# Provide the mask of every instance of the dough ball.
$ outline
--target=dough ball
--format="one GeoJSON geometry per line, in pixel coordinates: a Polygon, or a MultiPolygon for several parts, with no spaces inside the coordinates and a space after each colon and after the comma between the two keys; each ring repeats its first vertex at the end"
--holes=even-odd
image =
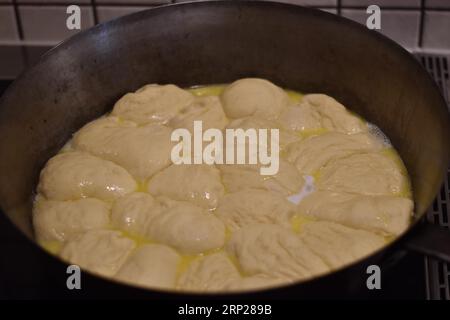
{"type": "Polygon", "coordinates": [[[158,171],[170,165],[172,161],[170,157],[172,148],[174,144],[171,141],[171,129],[162,125],[152,124],[139,127],[135,125],[130,125],[129,121],[123,122],[114,117],[106,117],[89,123],[76,133],[73,140],[73,145],[76,149],[89,152],[92,154],[111,161],[123,167],[136,178],[142,181],[148,178],[158,171]]]}
{"type": "Polygon", "coordinates": [[[152,219],[160,213],[162,209],[158,201],[153,198],[150,194],[139,192],[131,193],[120,198],[113,204],[111,218],[113,227],[120,229],[134,236],[145,237],[146,235],[148,225],[152,219]]]}
{"type": "Polygon", "coordinates": [[[148,191],[155,196],[166,196],[175,200],[189,201],[198,206],[209,209],[214,209],[217,207],[219,200],[224,194],[224,188],[221,182],[219,170],[210,165],[172,165],[157,174],[149,181],[148,187],[148,191]]]}
{"type": "Polygon", "coordinates": [[[222,130],[227,125],[228,121],[222,107],[219,97],[215,96],[205,96],[203,97],[196,97],[193,103],[180,110],[178,114],[171,119],[168,124],[170,127],[177,128],[185,128],[192,132],[193,132],[194,121],[202,121],[202,128],[204,131],[211,128],[222,130]]]}
{"type": "Polygon", "coordinates": [[[260,189],[277,192],[281,195],[286,196],[299,192],[302,189],[304,182],[303,178],[294,165],[280,158],[279,161],[279,170],[277,174],[273,175],[260,175],[260,165],[222,165],[218,166],[222,174],[222,182],[228,192],[232,193],[247,189],[260,189]]]}
{"type": "Polygon", "coordinates": [[[86,153],[76,151],[59,154],[49,160],[40,175],[40,182],[38,186],[38,191],[44,195],[47,199],[56,200],[73,200],[86,197],[95,197],[104,200],[113,200],[135,190],[137,186],[135,180],[126,170],[110,161],[101,159],[86,153]]]}
{"type": "Polygon", "coordinates": [[[268,288],[290,283],[292,280],[274,277],[263,274],[256,274],[258,275],[244,277],[237,279],[233,281],[228,285],[226,289],[233,290],[240,290],[238,291],[247,290],[255,290],[268,289],[268,288]]]}
{"type": "Polygon", "coordinates": [[[354,229],[331,222],[318,221],[308,223],[303,226],[300,237],[304,243],[308,246],[311,251],[322,258],[329,267],[334,269],[355,261],[371,253],[385,245],[385,241],[383,237],[367,231],[354,229]]]}
{"type": "MultiPolygon", "coordinates": [[[[267,134],[268,150],[271,150],[271,142],[272,136],[271,129],[278,129],[278,133],[279,137],[278,141],[279,145],[279,149],[283,150],[288,144],[299,141],[303,138],[301,136],[289,131],[282,128],[278,122],[266,120],[255,116],[252,116],[233,120],[227,125],[226,129],[243,129],[245,132],[249,129],[256,129],[256,135],[258,138],[258,129],[267,129],[267,134]]],[[[249,145],[247,140],[246,142],[246,155],[249,151],[249,145]]],[[[258,148],[254,150],[257,152],[258,148]]],[[[237,140],[235,137],[235,141],[237,140]]]]}
{"type": "Polygon", "coordinates": [[[179,112],[180,110],[189,105],[194,101],[194,96],[189,92],[174,85],[159,85],[151,84],[141,88],[134,93],[126,93],[121,99],[117,101],[112,112],[113,115],[141,124],[154,123],[165,124],[179,112]]]}
{"type": "Polygon", "coordinates": [[[134,249],[135,245],[134,241],[121,235],[119,231],[101,230],[91,230],[79,235],[65,244],[62,249],[61,253],[61,257],[71,263],[76,264],[85,269],[105,276],[113,276],[125,261],[130,252],[134,249]]]}
{"type": "Polygon", "coordinates": [[[304,96],[299,104],[290,107],[281,114],[279,121],[284,127],[296,131],[313,131],[323,129],[350,134],[364,132],[368,130],[367,125],[363,120],[352,114],[341,104],[334,99],[324,94],[309,94],[304,96]]]}
{"type": "Polygon", "coordinates": [[[369,195],[392,195],[399,194],[408,187],[407,177],[403,175],[400,169],[394,161],[383,154],[377,153],[358,153],[342,158],[333,159],[320,170],[317,185],[318,189],[343,192],[357,193],[369,195]]]}
{"type": "Polygon", "coordinates": [[[119,270],[116,276],[119,279],[133,284],[142,285],[150,287],[163,288],[170,288],[174,287],[177,273],[178,264],[181,258],[176,251],[169,247],[157,244],[148,244],[140,247],[133,252],[119,270]]]}
{"type": "Polygon", "coordinates": [[[326,264],[303,243],[297,234],[280,226],[272,224],[254,224],[256,225],[247,226],[234,232],[226,247],[229,252],[236,257],[243,272],[248,276],[259,274],[263,274],[277,278],[293,280],[298,280],[318,275],[329,270],[326,264]]]}
{"type": "Polygon", "coordinates": [[[359,153],[379,150],[383,147],[381,143],[367,133],[361,133],[350,135],[335,132],[332,132],[310,137],[302,141],[292,143],[286,148],[287,160],[295,164],[300,173],[304,174],[313,175],[323,166],[332,160],[348,156],[354,153],[359,153]]]}
{"type": "Polygon", "coordinates": [[[190,263],[187,269],[180,277],[178,281],[177,287],[182,290],[197,291],[201,292],[210,291],[223,291],[234,281],[240,282],[241,277],[238,271],[226,253],[220,252],[221,253],[216,253],[199,258],[190,263]]]}
{"type": "Polygon", "coordinates": [[[254,78],[239,79],[226,87],[221,96],[225,112],[229,118],[240,118],[252,115],[271,120],[277,118],[281,112],[289,103],[289,97],[283,90],[266,80],[254,78]]]}
{"type": "Polygon", "coordinates": [[[255,189],[248,189],[225,195],[215,213],[225,224],[229,229],[233,231],[246,226],[261,223],[271,223],[280,225],[290,229],[290,219],[295,213],[295,207],[283,197],[274,193],[268,191],[255,189]]]}
{"type": "Polygon", "coordinates": [[[304,198],[299,204],[299,213],[306,214],[324,220],[336,222],[351,227],[386,234],[393,234],[397,235],[406,230],[412,217],[413,203],[410,199],[391,196],[368,196],[339,192],[321,191],[317,191],[304,198]]]}
{"type": "Polygon", "coordinates": [[[33,213],[33,223],[36,236],[40,241],[64,241],[71,238],[75,235],[93,229],[105,228],[109,224],[110,220],[109,215],[110,205],[103,201],[93,198],[87,198],[70,201],[63,201],[47,200],[42,197],[38,196],[34,204],[33,213]]]}
{"type": "Polygon", "coordinates": [[[213,214],[188,202],[162,199],[163,212],[154,218],[149,225],[147,232],[149,238],[157,242],[172,246],[185,254],[197,254],[224,246],[225,238],[225,228],[222,222],[213,214]]]}

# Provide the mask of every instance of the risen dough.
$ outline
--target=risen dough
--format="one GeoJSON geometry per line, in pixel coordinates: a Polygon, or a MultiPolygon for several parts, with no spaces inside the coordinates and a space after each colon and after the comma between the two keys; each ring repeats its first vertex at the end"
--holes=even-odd
{"type": "Polygon", "coordinates": [[[70,201],[61,201],[47,200],[42,197],[38,197],[34,203],[33,214],[33,223],[36,234],[40,241],[63,241],[72,237],[76,234],[92,229],[106,228],[110,221],[109,216],[110,205],[103,201],[93,198],[88,198],[70,201]]]}
{"type": "Polygon", "coordinates": [[[152,124],[139,127],[128,121],[120,121],[115,117],[105,117],[88,124],[75,134],[73,141],[73,147],[79,150],[85,151],[116,163],[123,167],[135,177],[140,180],[144,180],[151,176],[158,171],[170,165],[171,161],[170,156],[173,145],[171,141],[171,129],[162,125],[152,124]]]}
{"type": "Polygon", "coordinates": [[[231,282],[226,288],[228,290],[252,290],[265,289],[271,287],[277,286],[291,282],[289,279],[281,278],[270,276],[263,274],[256,274],[256,275],[244,277],[235,280],[231,282]]]}
{"type": "Polygon", "coordinates": [[[280,226],[272,224],[254,224],[235,231],[227,245],[227,250],[236,257],[243,272],[247,275],[265,274],[278,278],[293,280],[306,278],[320,274],[329,270],[328,266],[314,253],[309,249],[295,233],[280,226]]]}
{"type": "Polygon", "coordinates": [[[233,193],[241,190],[250,189],[262,189],[279,193],[284,196],[296,193],[302,188],[304,182],[303,178],[294,165],[280,158],[279,161],[279,170],[277,174],[273,175],[264,176],[260,174],[260,165],[220,165],[219,168],[222,174],[222,181],[227,192],[233,193]]]}
{"type": "Polygon", "coordinates": [[[222,222],[211,213],[206,210],[184,201],[175,201],[166,199],[161,201],[164,208],[162,213],[156,216],[149,225],[147,232],[149,238],[155,241],[172,246],[181,252],[187,254],[195,254],[222,247],[225,241],[225,228],[222,222]]]}
{"type": "MultiPolygon", "coordinates": [[[[112,112],[84,126],[42,170],[33,211],[33,220],[37,239],[49,250],[55,249],[61,257],[88,270],[138,285],[202,292],[255,290],[305,280],[340,267],[364,256],[384,245],[386,237],[400,234],[407,228],[413,207],[406,171],[396,152],[388,147],[389,139],[375,126],[366,123],[332,98],[322,94],[301,95],[286,91],[263,79],[241,79],[229,85],[183,90],[173,85],[148,85],[124,96],[116,103],[112,112]],[[202,130],[213,128],[223,132],[225,148],[229,138],[245,145],[246,164],[188,165],[174,165],[170,159],[175,143],[170,140],[174,129],[185,128],[192,133],[195,120],[202,121],[202,130]],[[259,158],[257,145],[250,145],[249,133],[264,138],[261,129],[267,129],[270,160],[280,155],[278,172],[273,175],[261,175],[261,169],[275,164],[249,163],[249,152],[254,151],[252,161],[259,158]],[[278,129],[279,154],[273,152],[271,129],[278,129]],[[236,138],[236,128],[245,135],[244,141],[236,138]]],[[[232,149],[224,149],[224,159],[232,149]]]]}
{"type": "Polygon", "coordinates": [[[354,154],[341,158],[333,159],[322,168],[319,173],[319,177],[317,185],[319,189],[326,190],[345,192],[357,193],[369,195],[389,195],[398,194],[406,188],[407,178],[403,175],[395,162],[391,159],[380,153],[364,153],[362,154],[354,154]]]}
{"type": "Polygon", "coordinates": [[[361,258],[369,253],[374,251],[386,244],[384,238],[371,232],[349,228],[332,222],[319,221],[317,222],[311,222],[304,225],[300,237],[310,250],[322,259],[330,268],[334,269],[361,258]]]}
{"type": "Polygon", "coordinates": [[[124,119],[131,120],[139,124],[156,123],[165,124],[182,109],[190,104],[194,101],[194,96],[190,93],[181,89],[174,85],[147,85],[141,88],[134,93],[128,93],[118,100],[114,107],[112,114],[118,116],[124,119]]]}
{"type": "Polygon", "coordinates": [[[282,113],[279,120],[282,125],[286,128],[297,131],[312,131],[326,129],[326,130],[352,134],[367,131],[367,126],[364,121],[348,112],[345,107],[334,99],[324,94],[310,94],[304,96],[299,104],[290,107],[282,113]]]}
{"type": "Polygon", "coordinates": [[[107,276],[113,276],[121,266],[135,246],[134,240],[124,237],[119,231],[101,230],[91,230],[81,234],[67,242],[62,249],[61,256],[68,261],[76,264],[91,271],[107,276]]]}
{"type": "Polygon", "coordinates": [[[368,196],[338,192],[320,191],[316,191],[301,201],[299,205],[299,212],[321,219],[337,222],[354,228],[358,228],[381,233],[392,234],[399,234],[405,230],[408,226],[412,215],[413,203],[410,199],[391,196],[368,196]]]}
{"type": "Polygon", "coordinates": [[[349,135],[335,132],[332,132],[310,137],[302,141],[290,144],[287,149],[287,160],[294,163],[299,171],[304,174],[314,174],[323,166],[331,160],[336,159],[350,155],[354,153],[358,153],[379,150],[382,148],[382,144],[369,134],[363,133],[349,135]]]}
{"type": "MultiPolygon", "coordinates": [[[[227,125],[226,129],[243,129],[245,132],[249,129],[253,129],[257,130],[262,129],[267,129],[268,147],[270,151],[271,143],[271,129],[279,129],[279,146],[281,151],[289,144],[293,142],[300,141],[302,137],[288,130],[283,129],[277,121],[271,121],[255,116],[250,116],[248,117],[236,119],[232,121],[227,125]]],[[[246,142],[246,150],[248,150],[248,142],[246,142]]]]}
{"type": "Polygon", "coordinates": [[[136,249],[118,271],[116,275],[117,278],[134,284],[160,288],[172,288],[175,284],[178,264],[180,261],[180,257],[176,251],[167,246],[155,244],[147,244],[136,249]]]}
{"type": "Polygon", "coordinates": [[[221,252],[222,253],[215,253],[195,260],[190,264],[188,268],[180,277],[178,281],[178,287],[185,290],[206,291],[217,291],[226,289],[229,286],[235,281],[239,282],[241,278],[239,272],[225,253],[221,252]]]}
{"type": "Polygon", "coordinates": [[[150,222],[155,216],[161,213],[162,209],[160,203],[147,193],[139,192],[131,193],[117,200],[112,208],[112,213],[111,218],[113,227],[118,228],[134,236],[143,237],[147,236],[147,229],[150,222]]]}
{"type": "Polygon", "coordinates": [[[223,110],[220,100],[217,96],[207,96],[203,97],[197,97],[193,103],[184,108],[169,121],[168,125],[174,128],[186,128],[192,132],[193,130],[193,121],[202,121],[202,129],[205,130],[212,128],[222,130],[227,125],[228,121],[223,110]]]}
{"type": "Polygon", "coordinates": [[[219,199],[224,195],[224,188],[220,180],[220,171],[213,166],[207,165],[172,165],[154,176],[149,182],[148,187],[148,191],[155,196],[166,196],[176,200],[189,201],[196,205],[209,209],[216,209],[219,199]]]}
{"type": "Polygon", "coordinates": [[[57,200],[73,200],[86,197],[94,197],[106,200],[112,200],[131,192],[136,189],[136,182],[126,170],[110,161],[99,158],[83,152],[74,151],[59,154],[49,160],[41,173],[38,187],[38,191],[48,199],[57,200]]]}
{"type": "Polygon", "coordinates": [[[226,253],[221,252],[205,256],[197,259],[190,264],[188,268],[180,277],[178,281],[178,288],[184,290],[204,292],[219,291],[252,290],[265,288],[289,282],[289,280],[278,278],[268,275],[262,274],[258,274],[250,276],[242,276],[236,267],[232,262],[226,253]]]}
{"type": "Polygon", "coordinates": [[[221,96],[223,103],[224,110],[228,117],[233,118],[240,118],[248,116],[255,116],[271,120],[276,119],[289,102],[289,98],[283,90],[266,80],[254,78],[247,78],[238,80],[227,86],[221,96]]]}
{"type": "Polygon", "coordinates": [[[235,230],[247,226],[259,223],[272,223],[281,225],[290,229],[290,219],[295,213],[295,207],[283,197],[274,193],[268,191],[255,189],[248,189],[225,195],[215,213],[225,224],[231,230],[235,230]]]}

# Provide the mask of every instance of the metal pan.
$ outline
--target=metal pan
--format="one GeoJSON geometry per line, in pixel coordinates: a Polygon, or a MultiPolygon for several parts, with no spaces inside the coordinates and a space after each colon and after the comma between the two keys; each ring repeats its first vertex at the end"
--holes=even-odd
{"type": "MultiPolygon", "coordinates": [[[[439,189],[450,158],[450,122],[445,103],[433,81],[409,53],[385,37],[358,24],[331,14],[301,7],[269,2],[214,1],[177,4],[144,11],[96,26],[71,38],[45,54],[39,62],[20,76],[9,88],[0,101],[0,206],[4,214],[32,241],[31,214],[31,199],[42,167],[81,126],[108,111],[119,97],[147,83],[174,83],[180,86],[230,82],[241,77],[263,77],[284,87],[305,92],[322,92],[333,96],[349,108],[380,127],[390,138],[403,159],[411,177],[415,203],[414,222],[406,233],[388,246],[366,258],[330,274],[289,286],[253,293],[252,297],[318,297],[339,295],[343,292],[351,292],[365,285],[367,266],[373,264],[384,266],[394,262],[405,247],[450,260],[450,232],[420,222],[439,189]]],[[[185,294],[141,289],[88,274],[84,277],[84,294],[110,296],[186,297],[185,294]]],[[[65,264],[30,242],[36,252],[27,261],[41,272],[48,286],[64,288],[65,264]]],[[[235,296],[244,297],[251,293],[243,293],[235,296]]]]}

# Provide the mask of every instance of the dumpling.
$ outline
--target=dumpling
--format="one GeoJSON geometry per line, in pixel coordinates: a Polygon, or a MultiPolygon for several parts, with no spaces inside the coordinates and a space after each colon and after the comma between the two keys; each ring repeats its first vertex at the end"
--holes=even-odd
{"type": "Polygon", "coordinates": [[[144,237],[146,236],[148,225],[153,218],[159,214],[160,214],[162,209],[160,203],[149,194],[141,192],[134,192],[136,193],[131,193],[120,198],[113,204],[111,218],[113,227],[117,228],[128,233],[133,236],[144,237]]]}
{"type": "Polygon", "coordinates": [[[147,229],[147,234],[150,239],[173,247],[185,254],[196,254],[222,247],[225,241],[225,228],[222,222],[213,214],[188,202],[165,199],[161,201],[164,208],[162,213],[153,218],[147,229]]]}
{"type": "Polygon", "coordinates": [[[289,97],[283,90],[270,82],[266,80],[254,78],[239,79],[226,87],[221,96],[225,112],[229,118],[241,118],[253,115],[262,118],[271,120],[276,119],[289,102],[289,97]]]}
{"type": "Polygon", "coordinates": [[[331,222],[318,221],[308,223],[303,226],[300,237],[307,247],[324,261],[327,265],[333,269],[337,268],[363,257],[385,245],[385,241],[383,237],[367,231],[354,229],[331,222]]]}
{"type": "Polygon", "coordinates": [[[210,254],[192,261],[185,272],[181,274],[177,284],[178,289],[203,292],[208,291],[217,291],[224,290],[235,281],[239,282],[241,279],[240,273],[229,258],[226,253],[220,252],[218,253],[210,254]]]}
{"type": "Polygon", "coordinates": [[[73,139],[73,145],[76,149],[89,152],[92,154],[111,161],[123,167],[136,178],[142,181],[148,178],[158,171],[171,165],[171,151],[174,144],[171,141],[171,129],[162,125],[152,124],[138,127],[135,125],[130,125],[130,121],[122,122],[114,117],[106,117],[89,123],[76,133],[73,139]]]}
{"type": "Polygon", "coordinates": [[[203,97],[196,97],[193,103],[183,108],[169,121],[168,126],[175,128],[185,128],[193,132],[193,121],[202,121],[202,129],[205,130],[212,128],[222,130],[227,125],[228,121],[222,107],[219,97],[215,96],[205,96],[203,97]]]}
{"type": "Polygon", "coordinates": [[[148,183],[148,190],[152,195],[159,196],[165,196],[177,200],[188,201],[198,206],[209,209],[214,209],[217,207],[219,200],[224,194],[224,188],[220,179],[220,171],[211,165],[172,165],[154,176],[148,183]]]}
{"type": "Polygon", "coordinates": [[[181,258],[177,252],[171,248],[163,245],[155,244],[146,244],[136,249],[128,258],[116,274],[117,279],[131,283],[150,287],[163,288],[172,288],[175,284],[177,273],[177,269],[181,258]]]}
{"type": "Polygon", "coordinates": [[[363,120],[352,114],[341,104],[331,97],[323,94],[309,94],[304,96],[299,104],[291,106],[282,113],[279,120],[284,127],[295,131],[311,131],[323,129],[350,134],[364,132],[368,130],[367,125],[363,120]]]}
{"type": "Polygon", "coordinates": [[[107,276],[113,276],[125,261],[130,253],[135,247],[134,241],[121,235],[120,231],[102,230],[91,230],[81,234],[67,242],[63,247],[60,254],[62,258],[87,270],[107,276]]]}
{"type": "Polygon", "coordinates": [[[75,235],[93,229],[99,229],[107,227],[110,221],[109,215],[110,211],[110,205],[103,201],[93,198],[87,198],[70,201],[63,201],[47,200],[40,196],[38,196],[34,204],[33,211],[33,223],[36,236],[39,241],[64,241],[71,238],[75,235]]]}
{"type": "Polygon", "coordinates": [[[298,210],[300,213],[308,215],[324,220],[336,222],[350,227],[367,230],[379,233],[395,234],[396,235],[407,229],[412,215],[413,203],[410,199],[391,196],[367,196],[340,192],[320,191],[316,191],[305,198],[299,203],[298,210]]]}
{"type": "Polygon", "coordinates": [[[334,132],[332,132],[310,137],[302,141],[292,143],[286,148],[287,160],[295,164],[298,170],[303,174],[313,175],[323,166],[331,160],[347,156],[354,153],[358,153],[381,150],[383,146],[380,142],[370,135],[365,133],[359,133],[351,135],[334,132]]]}
{"type": "Polygon", "coordinates": [[[240,229],[234,232],[226,247],[228,252],[235,256],[244,274],[248,276],[259,274],[263,274],[282,279],[295,280],[312,277],[325,272],[330,268],[314,253],[305,245],[296,233],[280,226],[272,224],[255,224],[240,229]]]}
{"type": "Polygon", "coordinates": [[[254,224],[261,223],[270,223],[277,224],[286,228],[291,228],[290,219],[295,213],[295,206],[293,205],[282,196],[268,191],[255,189],[249,189],[225,195],[221,201],[215,213],[225,224],[229,229],[233,231],[240,228],[254,224]]]}
{"type": "Polygon", "coordinates": [[[140,124],[154,123],[165,124],[181,110],[185,107],[191,104],[194,100],[194,96],[189,92],[171,84],[167,85],[161,85],[151,84],[141,88],[134,93],[126,93],[121,99],[117,101],[111,114],[125,119],[130,120],[140,124]]]}
{"type": "Polygon", "coordinates": [[[390,158],[380,153],[373,153],[353,154],[343,158],[333,159],[322,168],[319,172],[319,178],[317,182],[317,189],[342,192],[358,193],[369,195],[394,195],[399,194],[409,187],[407,177],[403,175],[397,164],[390,158]]]}
{"type": "Polygon", "coordinates": [[[75,151],[76,152],[68,152],[59,154],[49,160],[40,175],[40,182],[38,186],[38,191],[48,199],[55,200],[73,200],[88,197],[95,197],[104,200],[113,200],[135,190],[137,185],[134,179],[126,170],[110,161],[101,159],[87,153],[75,151]]]}
{"type": "Polygon", "coordinates": [[[279,169],[277,174],[273,175],[260,175],[260,165],[222,165],[218,166],[219,170],[221,171],[223,184],[227,192],[233,193],[239,191],[247,189],[260,189],[277,192],[281,195],[286,196],[299,192],[302,189],[304,182],[303,178],[294,165],[280,158],[279,161],[279,169]]]}
{"type": "MultiPolygon", "coordinates": [[[[279,146],[280,150],[282,150],[291,143],[300,141],[303,138],[299,135],[289,131],[281,128],[280,124],[275,121],[271,121],[255,116],[250,116],[248,117],[236,119],[232,121],[227,125],[226,129],[242,129],[245,131],[249,129],[255,129],[257,135],[259,129],[267,129],[267,139],[269,151],[271,147],[271,141],[272,137],[271,133],[271,129],[278,129],[279,137],[279,146]]],[[[249,150],[248,143],[246,141],[246,151],[248,154],[249,150]]]]}
{"type": "Polygon", "coordinates": [[[257,275],[242,277],[231,282],[227,285],[226,289],[231,291],[236,290],[242,291],[243,290],[257,290],[264,289],[285,284],[292,282],[292,280],[283,278],[279,278],[262,274],[255,274],[257,275]]]}

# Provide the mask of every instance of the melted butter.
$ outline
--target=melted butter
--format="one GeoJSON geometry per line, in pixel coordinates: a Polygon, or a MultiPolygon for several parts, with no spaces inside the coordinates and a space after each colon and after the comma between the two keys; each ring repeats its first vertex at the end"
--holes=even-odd
{"type": "Polygon", "coordinates": [[[57,255],[60,251],[62,247],[62,242],[58,241],[39,241],[39,243],[41,246],[43,248],[48,252],[54,255],[57,255]]]}
{"type": "Polygon", "coordinates": [[[323,128],[320,128],[316,129],[309,129],[300,131],[299,133],[301,137],[306,138],[313,136],[321,135],[327,133],[328,131],[327,129],[323,128]]]}
{"type": "Polygon", "coordinates": [[[176,273],[177,277],[178,277],[186,271],[189,266],[193,261],[202,257],[202,255],[200,254],[198,255],[182,255],[177,267],[176,273]]]}
{"type": "Polygon", "coordinates": [[[210,85],[206,86],[197,86],[189,89],[187,90],[193,94],[193,95],[201,97],[204,96],[219,96],[224,90],[226,86],[227,85],[210,85]]]}
{"type": "Polygon", "coordinates": [[[299,92],[287,89],[284,90],[291,100],[292,102],[297,103],[301,101],[303,96],[303,94],[299,93],[299,92]]]}
{"type": "Polygon", "coordinates": [[[298,213],[294,215],[293,215],[291,219],[291,223],[292,229],[294,232],[299,233],[304,225],[307,223],[314,221],[314,219],[310,217],[308,217],[303,214],[298,213]]]}
{"type": "Polygon", "coordinates": [[[138,181],[137,184],[136,188],[136,192],[147,192],[148,188],[147,182],[145,181],[138,181]]]}
{"type": "Polygon", "coordinates": [[[123,236],[128,238],[134,241],[136,245],[136,249],[143,245],[148,244],[155,244],[157,243],[151,240],[151,239],[140,236],[135,235],[125,231],[119,230],[117,231],[120,231],[123,236]]]}
{"type": "Polygon", "coordinates": [[[390,159],[393,160],[403,177],[403,184],[401,190],[394,195],[411,199],[412,199],[412,190],[411,185],[407,171],[407,170],[402,160],[396,150],[392,147],[389,147],[382,150],[381,153],[390,159]]]}

